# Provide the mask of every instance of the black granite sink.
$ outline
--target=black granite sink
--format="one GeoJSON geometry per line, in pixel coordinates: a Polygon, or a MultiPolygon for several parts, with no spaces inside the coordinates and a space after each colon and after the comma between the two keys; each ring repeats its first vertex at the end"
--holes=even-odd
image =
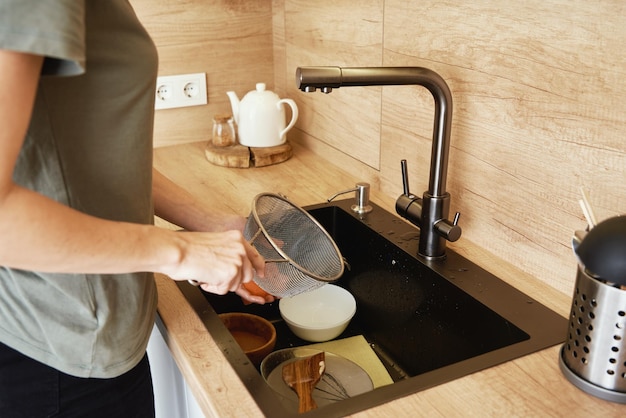
{"type": "MultiPolygon", "coordinates": [[[[338,339],[363,334],[396,383],[313,411],[309,416],[342,416],[413,393],[563,342],[567,325],[564,318],[449,249],[444,261],[428,261],[416,255],[419,230],[373,203],[373,212],[361,217],[350,210],[351,199],[306,208],[327,230],[335,240],[348,264],[345,274],[335,283],[348,289],[357,299],[357,313],[344,333],[338,339]]],[[[235,294],[221,296],[205,293],[185,283],[179,283],[180,288],[203,319],[208,329],[220,343],[229,360],[267,416],[288,416],[261,377],[217,318],[218,313],[238,311],[261,315],[274,323],[278,336],[276,349],[311,344],[293,335],[280,317],[277,303],[262,306],[244,305],[235,294]]]]}

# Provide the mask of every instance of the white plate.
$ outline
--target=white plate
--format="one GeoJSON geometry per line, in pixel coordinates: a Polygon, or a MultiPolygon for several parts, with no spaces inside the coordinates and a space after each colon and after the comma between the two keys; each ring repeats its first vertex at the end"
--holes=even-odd
{"type": "MultiPolygon", "coordinates": [[[[348,398],[373,390],[373,384],[367,372],[355,363],[341,356],[325,351],[325,371],[320,381],[316,386],[313,392],[313,396],[318,408],[348,398]]],[[[273,352],[264,359],[261,368],[262,375],[273,390],[279,394],[285,406],[290,410],[297,411],[298,407],[298,396],[284,381],[282,377],[283,366],[299,359],[311,356],[320,352],[320,350],[305,348],[289,348],[273,352]]]]}

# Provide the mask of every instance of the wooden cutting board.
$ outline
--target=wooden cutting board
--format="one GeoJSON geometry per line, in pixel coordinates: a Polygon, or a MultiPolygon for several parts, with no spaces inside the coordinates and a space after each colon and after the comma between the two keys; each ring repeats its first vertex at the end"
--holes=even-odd
{"type": "Polygon", "coordinates": [[[238,144],[233,146],[225,147],[219,147],[212,144],[208,144],[205,150],[205,154],[208,161],[215,165],[227,167],[239,168],[262,167],[280,163],[289,159],[292,155],[292,147],[287,141],[284,144],[272,147],[265,147],[261,148],[253,147],[246,147],[238,144]]]}

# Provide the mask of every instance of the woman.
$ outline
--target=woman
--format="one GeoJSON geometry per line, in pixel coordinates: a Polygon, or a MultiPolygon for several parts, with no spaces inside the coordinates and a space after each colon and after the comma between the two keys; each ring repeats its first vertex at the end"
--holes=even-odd
{"type": "Polygon", "coordinates": [[[87,416],[153,416],[151,381],[145,351],[156,309],[156,291],[152,272],[164,273],[175,280],[197,279],[205,291],[223,294],[231,290],[251,302],[264,303],[264,299],[250,294],[242,285],[264,271],[264,260],[245,240],[240,232],[244,218],[213,212],[152,169],[152,130],[157,58],[155,47],[126,0],[56,0],[0,0],[0,239],[0,417],[87,416]],[[154,213],[189,231],[207,231],[179,233],[152,226],[154,213]]]}

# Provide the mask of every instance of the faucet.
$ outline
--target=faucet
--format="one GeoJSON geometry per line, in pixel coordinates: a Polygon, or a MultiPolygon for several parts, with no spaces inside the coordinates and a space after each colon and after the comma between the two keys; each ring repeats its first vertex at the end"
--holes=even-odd
{"type": "Polygon", "coordinates": [[[450,201],[450,194],[445,191],[449,150],[452,113],[452,97],[448,86],[442,77],[430,69],[418,67],[298,67],[296,73],[297,88],[305,92],[314,92],[318,89],[324,93],[330,93],[335,88],[354,86],[420,85],[429,90],[435,100],[435,109],[429,185],[428,189],[420,198],[409,192],[407,161],[402,159],[401,166],[403,185],[403,193],[396,201],[396,212],[401,216],[420,228],[418,254],[428,259],[440,259],[445,257],[446,241],[454,242],[460,238],[462,232],[458,222],[460,214],[456,213],[452,222],[448,220],[450,201]]]}

